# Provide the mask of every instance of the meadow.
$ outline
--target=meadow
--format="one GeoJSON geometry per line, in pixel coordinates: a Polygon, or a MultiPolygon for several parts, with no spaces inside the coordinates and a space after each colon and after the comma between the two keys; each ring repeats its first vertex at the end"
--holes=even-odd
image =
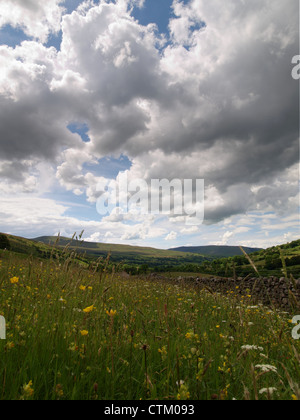
{"type": "Polygon", "coordinates": [[[6,318],[6,340],[0,340],[0,400],[192,400],[300,400],[300,342],[292,338],[292,314],[254,304],[250,295],[241,297],[232,293],[225,295],[215,294],[208,290],[199,290],[191,285],[181,285],[145,276],[124,277],[117,273],[107,273],[105,267],[100,270],[96,262],[88,268],[75,263],[70,256],[62,262],[53,256],[48,260],[41,260],[3,250],[0,255],[0,314],[6,318]]]}

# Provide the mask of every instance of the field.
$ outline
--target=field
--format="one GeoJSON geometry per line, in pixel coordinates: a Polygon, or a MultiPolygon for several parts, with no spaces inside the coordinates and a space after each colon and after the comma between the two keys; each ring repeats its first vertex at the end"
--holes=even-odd
{"type": "Polygon", "coordinates": [[[0,400],[166,400],[300,400],[300,343],[292,338],[292,315],[260,306],[254,306],[250,295],[241,298],[232,294],[225,296],[199,290],[192,286],[181,286],[171,281],[158,281],[146,276],[123,277],[117,273],[107,273],[105,267],[99,271],[96,264],[88,269],[69,257],[63,262],[55,257],[43,260],[7,251],[0,251],[0,314],[6,318],[6,340],[0,340],[0,400]]]}

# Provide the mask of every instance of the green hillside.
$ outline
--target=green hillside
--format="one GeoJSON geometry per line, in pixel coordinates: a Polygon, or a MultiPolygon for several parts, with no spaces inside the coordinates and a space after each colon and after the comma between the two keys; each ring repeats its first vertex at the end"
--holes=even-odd
{"type": "MultiPolygon", "coordinates": [[[[216,258],[223,258],[238,256],[242,256],[243,254],[241,250],[238,246],[215,246],[210,246],[188,247],[182,247],[171,249],[172,251],[185,252],[190,253],[199,254],[216,258]]],[[[249,254],[263,250],[260,248],[254,248],[244,247],[243,249],[249,254]]]]}
{"type": "MultiPolygon", "coordinates": [[[[75,252],[77,261],[82,264],[89,264],[97,260],[105,260],[109,256],[110,261],[109,265],[110,269],[114,266],[131,274],[154,272],[174,272],[202,274],[221,276],[246,276],[250,274],[257,275],[257,273],[239,247],[228,247],[218,246],[183,248],[168,250],[163,250],[147,247],[142,247],[126,245],[95,243],[82,241],[80,237],[69,238],[46,236],[33,239],[27,239],[10,235],[0,234],[0,249],[8,249],[16,253],[47,259],[52,255],[65,259],[71,252],[75,252]],[[231,255],[225,259],[218,256],[227,254],[231,255]]],[[[291,274],[295,277],[300,278],[300,239],[291,243],[262,250],[251,248],[242,248],[250,257],[260,276],[282,276],[286,273],[291,274]]]]}
{"type": "MultiPolygon", "coordinates": [[[[76,252],[78,260],[84,263],[89,263],[98,259],[106,259],[109,255],[111,264],[118,264],[123,269],[132,273],[134,272],[134,267],[143,267],[143,271],[148,271],[149,267],[153,270],[162,271],[175,267],[185,266],[186,268],[191,265],[196,267],[208,258],[198,254],[162,250],[146,247],[139,247],[126,245],[93,243],[83,241],[79,238],[72,239],[61,237],[56,237],[46,236],[33,239],[27,239],[10,235],[1,234],[9,241],[9,246],[3,238],[3,244],[2,249],[7,248],[14,252],[44,258],[48,258],[54,253],[62,257],[66,255],[71,251],[76,252]]],[[[0,250],[1,248],[1,240],[0,242],[0,250]]]]}
{"type": "Polygon", "coordinates": [[[300,240],[298,240],[279,246],[275,246],[267,249],[248,254],[257,271],[253,267],[245,255],[238,256],[226,258],[216,259],[212,261],[206,261],[202,263],[200,268],[201,272],[211,274],[223,276],[246,276],[250,274],[256,275],[258,274],[262,276],[273,276],[280,277],[292,274],[295,278],[300,278],[300,240]]]}
{"type": "Polygon", "coordinates": [[[205,256],[189,253],[156,249],[154,248],[115,244],[110,244],[87,242],[76,239],[70,239],[61,237],[57,243],[58,237],[40,237],[33,240],[39,244],[46,244],[51,247],[55,244],[58,249],[63,249],[67,247],[74,250],[81,255],[84,255],[86,259],[107,258],[108,254],[112,263],[121,264],[124,269],[134,274],[134,267],[143,267],[143,271],[147,271],[149,267],[153,270],[164,271],[169,268],[175,267],[186,266],[186,268],[191,265],[197,266],[208,259],[205,256]]]}
{"type": "MultiPolygon", "coordinates": [[[[60,237],[57,245],[61,247],[69,246],[71,248],[75,248],[81,251],[94,256],[105,255],[109,253],[127,255],[135,254],[147,256],[159,257],[171,257],[175,256],[179,257],[186,256],[186,253],[182,252],[176,252],[165,250],[161,250],[153,248],[147,247],[142,247],[126,245],[88,242],[79,240],[60,237]]],[[[36,238],[32,241],[52,246],[57,242],[57,237],[45,236],[43,237],[36,238]]]]}
{"type": "Polygon", "coordinates": [[[30,255],[43,258],[49,254],[50,256],[51,251],[51,247],[45,244],[39,243],[35,243],[34,241],[21,237],[0,233],[0,249],[6,249],[16,253],[30,255]]]}

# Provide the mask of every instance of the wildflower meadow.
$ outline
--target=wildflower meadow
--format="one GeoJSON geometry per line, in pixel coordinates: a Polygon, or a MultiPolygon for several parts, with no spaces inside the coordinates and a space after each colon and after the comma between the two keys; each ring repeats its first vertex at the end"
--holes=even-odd
{"type": "Polygon", "coordinates": [[[123,277],[117,273],[106,273],[104,269],[98,270],[96,264],[86,267],[71,261],[59,262],[52,258],[44,261],[3,251],[0,272],[0,315],[6,319],[6,340],[0,340],[0,400],[162,400],[167,401],[192,400],[300,400],[300,342],[292,338],[292,314],[254,304],[249,296],[221,295],[189,285],[181,285],[144,276],[123,277]]]}

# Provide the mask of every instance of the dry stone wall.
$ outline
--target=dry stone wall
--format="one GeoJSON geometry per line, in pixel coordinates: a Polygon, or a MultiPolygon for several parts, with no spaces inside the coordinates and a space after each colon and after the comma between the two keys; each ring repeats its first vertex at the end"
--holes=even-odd
{"type": "Polygon", "coordinates": [[[242,296],[252,295],[251,296],[255,302],[270,305],[288,310],[300,304],[300,279],[296,279],[294,283],[289,279],[273,277],[263,278],[239,278],[235,279],[231,278],[216,278],[194,277],[178,277],[176,280],[177,283],[185,284],[187,283],[192,284],[200,288],[207,288],[214,292],[217,292],[226,294],[233,292],[242,296]]]}
{"type": "MultiPolygon", "coordinates": [[[[197,285],[199,287],[208,287],[215,292],[227,293],[232,291],[241,295],[251,295],[253,299],[265,305],[271,305],[288,309],[296,305],[296,301],[300,303],[300,279],[296,280],[294,285],[291,281],[284,278],[268,277],[270,278],[250,278],[246,279],[240,278],[236,279],[228,278],[194,278],[193,280],[197,285]]],[[[191,279],[185,281],[193,281],[191,279]]]]}

